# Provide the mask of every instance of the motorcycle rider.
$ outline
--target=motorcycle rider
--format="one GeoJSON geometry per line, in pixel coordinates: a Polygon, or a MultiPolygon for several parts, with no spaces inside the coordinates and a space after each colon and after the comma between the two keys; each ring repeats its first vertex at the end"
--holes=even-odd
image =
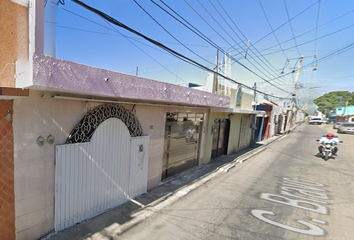
{"type": "MultiPolygon", "coordinates": [[[[322,144],[331,143],[334,147],[333,146],[332,154],[335,156],[337,156],[338,148],[339,147],[335,146],[339,144],[339,140],[338,137],[331,133],[329,133],[327,134],[322,136],[318,143],[322,144]]],[[[321,144],[318,148],[320,154],[321,154],[323,150],[323,146],[321,144]]]]}

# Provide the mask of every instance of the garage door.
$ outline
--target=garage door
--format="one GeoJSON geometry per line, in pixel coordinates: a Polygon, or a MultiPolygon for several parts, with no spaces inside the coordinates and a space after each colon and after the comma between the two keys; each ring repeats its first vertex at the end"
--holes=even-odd
{"type": "Polygon", "coordinates": [[[145,136],[132,137],[126,125],[119,118],[109,118],[101,123],[94,132],[89,142],[76,143],[61,145],[56,147],[56,161],[55,182],[56,186],[55,199],[55,230],[58,231],[71,226],[86,219],[91,218],[112,208],[122,204],[137,196],[147,192],[147,179],[148,159],[149,137],[145,136]]]}

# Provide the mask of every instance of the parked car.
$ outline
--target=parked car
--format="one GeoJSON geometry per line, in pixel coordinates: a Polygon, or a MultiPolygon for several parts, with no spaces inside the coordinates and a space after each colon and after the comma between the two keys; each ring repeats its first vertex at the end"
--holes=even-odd
{"type": "Polygon", "coordinates": [[[337,132],[340,133],[354,133],[354,123],[342,123],[338,128],[337,132]]]}
{"type": "Polygon", "coordinates": [[[334,122],[333,129],[338,129],[339,127],[343,122],[336,122],[335,124],[334,122]]]}

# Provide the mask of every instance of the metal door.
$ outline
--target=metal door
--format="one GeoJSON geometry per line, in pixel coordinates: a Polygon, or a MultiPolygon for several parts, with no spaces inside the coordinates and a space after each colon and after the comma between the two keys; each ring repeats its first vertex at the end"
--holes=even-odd
{"type": "Polygon", "coordinates": [[[163,161],[162,178],[170,177],[187,169],[197,165],[199,143],[200,133],[200,127],[201,123],[199,122],[185,121],[187,122],[167,122],[165,132],[164,157],[163,161]]]}
{"type": "Polygon", "coordinates": [[[61,145],[56,147],[56,165],[55,182],[56,186],[55,199],[55,230],[58,231],[73,225],[81,221],[92,217],[128,201],[135,196],[145,193],[147,189],[147,175],[148,159],[149,137],[145,136],[132,138],[125,124],[120,120],[116,118],[111,118],[101,123],[94,133],[90,142],[61,145]]]}
{"type": "Polygon", "coordinates": [[[229,135],[230,121],[227,119],[215,119],[212,127],[213,131],[212,153],[211,157],[212,159],[222,155],[226,155],[227,154],[227,150],[229,135]]]}
{"type": "Polygon", "coordinates": [[[241,118],[241,122],[239,139],[239,143],[238,150],[240,150],[246,148],[251,145],[251,141],[252,131],[251,126],[252,116],[245,116],[241,118]]]}

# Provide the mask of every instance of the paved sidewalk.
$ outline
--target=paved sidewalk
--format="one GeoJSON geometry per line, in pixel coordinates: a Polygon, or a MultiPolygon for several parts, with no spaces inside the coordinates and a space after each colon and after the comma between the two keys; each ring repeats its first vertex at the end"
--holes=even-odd
{"type": "Polygon", "coordinates": [[[279,135],[257,143],[253,146],[230,155],[226,156],[224,155],[212,160],[209,164],[202,166],[195,167],[173,177],[166,179],[157,187],[151,190],[147,193],[105,213],[57,233],[49,234],[41,239],[57,240],[78,239],[93,239],[91,240],[112,239],[109,237],[118,235],[151,216],[156,212],[168,206],[177,201],[182,197],[213,178],[220,173],[227,172],[230,168],[234,167],[238,164],[243,162],[267,148],[265,146],[288,135],[279,135]]]}

